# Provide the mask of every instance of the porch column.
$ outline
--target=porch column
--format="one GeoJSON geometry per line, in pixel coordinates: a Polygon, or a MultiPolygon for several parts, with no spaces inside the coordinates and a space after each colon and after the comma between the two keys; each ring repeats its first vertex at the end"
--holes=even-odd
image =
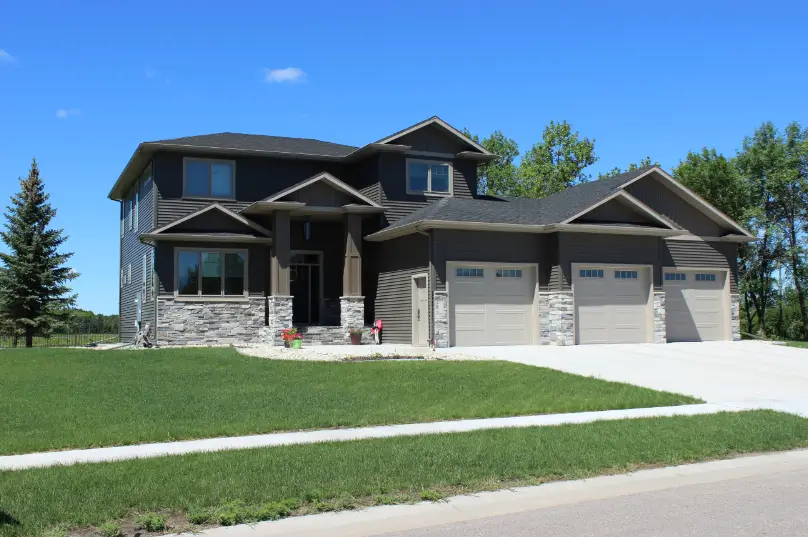
{"type": "Polygon", "coordinates": [[[282,345],[281,330],[292,327],[292,319],[293,313],[290,286],[290,213],[286,211],[279,211],[272,214],[271,222],[273,243],[270,253],[270,289],[271,295],[267,299],[267,334],[261,338],[263,342],[274,345],[282,345]]]}
{"type": "Polygon", "coordinates": [[[271,265],[270,270],[271,286],[271,295],[290,296],[290,215],[288,211],[279,211],[272,214],[272,234],[273,242],[271,250],[271,265]]]}
{"type": "MultiPolygon", "coordinates": [[[[344,235],[343,296],[340,297],[341,326],[346,332],[345,337],[348,338],[348,334],[351,329],[362,329],[364,325],[364,297],[362,293],[361,225],[362,221],[361,215],[355,214],[346,214],[344,221],[344,235]]],[[[367,339],[370,333],[363,333],[363,338],[367,339]]]]}

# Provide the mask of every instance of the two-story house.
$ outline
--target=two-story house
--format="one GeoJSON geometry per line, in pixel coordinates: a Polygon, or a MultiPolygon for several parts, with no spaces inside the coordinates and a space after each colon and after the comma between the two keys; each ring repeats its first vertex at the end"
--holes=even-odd
{"type": "Polygon", "coordinates": [[[280,329],[297,326],[313,340],[343,342],[350,328],[361,328],[381,318],[384,342],[444,346],[465,345],[629,343],[739,339],[739,321],[736,259],[738,243],[756,239],[746,230],[655,166],[576,186],[542,200],[477,195],[477,166],[494,158],[487,150],[436,116],[372,143],[359,147],[307,139],[225,133],[140,143],[108,196],[121,203],[120,307],[122,340],[132,339],[141,323],[156,327],[156,342],[165,345],[279,342],[280,329]]]}

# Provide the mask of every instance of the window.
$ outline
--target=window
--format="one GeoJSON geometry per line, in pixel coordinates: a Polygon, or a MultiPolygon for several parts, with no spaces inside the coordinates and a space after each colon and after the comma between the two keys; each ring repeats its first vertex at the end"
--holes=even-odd
{"type": "Polygon", "coordinates": [[[208,251],[180,250],[177,255],[177,295],[225,296],[245,296],[246,283],[247,255],[245,251],[208,251]]]}
{"type": "Polygon", "coordinates": [[[121,268],[120,273],[120,286],[122,290],[125,282],[124,279],[124,272],[123,268],[121,268]]]}
{"type": "Polygon", "coordinates": [[[127,279],[127,284],[131,284],[132,282],[132,267],[131,262],[128,266],[127,279]]]}
{"type": "Polygon", "coordinates": [[[496,278],[522,278],[522,269],[496,269],[496,278]]]}
{"type": "Polygon", "coordinates": [[[218,198],[234,198],[234,172],[235,164],[231,161],[203,160],[194,159],[185,159],[184,196],[189,197],[218,198]]]}
{"type": "Polygon", "coordinates": [[[150,294],[152,298],[156,300],[156,278],[155,261],[155,257],[153,253],[150,253],[151,269],[151,274],[150,283],[151,285],[150,290],[150,294]]]}
{"type": "Polygon", "coordinates": [[[148,266],[147,259],[148,254],[144,254],[142,261],[142,280],[141,285],[142,291],[143,301],[146,302],[148,298],[147,290],[148,274],[147,270],[148,266]]]}
{"type": "Polygon", "coordinates": [[[695,281],[707,281],[712,282],[716,281],[716,276],[715,274],[705,273],[697,273],[695,276],[695,281]]]}
{"type": "Polygon", "coordinates": [[[130,196],[130,198],[128,201],[128,229],[131,231],[133,228],[133,201],[130,196]]]}
{"type": "Polygon", "coordinates": [[[677,273],[665,273],[665,280],[668,281],[686,281],[686,275],[685,273],[681,273],[675,272],[677,273]]]}
{"type": "Polygon", "coordinates": [[[600,269],[581,269],[579,272],[579,276],[582,278],[598,278],[602,279],[604,276],[604,271],[600,269]]]}
{"type": "Polygon", "coordinates": [[[480,278],[484,277],[484,269],[480,268],[456,268],[456,277],[467,277],[480,278]]]}
{"type": "Polygon", "coordinates": [[[638,279],[638,271],[616,270],[614,274],[616,279],[638,279]]]}
{"type": "Polygon", "coordinates": [[[134,230],[138,230],[139,220],[139,182],[136,182],[135,186],[134,209],[134,213],[133,220],[134,218],[133,226],[134,230]]]}
{"type": "Polygon", "coordinates": [[[450,189],[452,174],[452,167],[450,164],[443,162],[412,160],[407,160],[407,193],[430,193],[447,195],[450,193],[450,189]]]}
{"type": "Polygon", "coordinates": [[[123,238],[125,229],[125,201],[121,201],[120,206],[120,237],[123,238]]]}

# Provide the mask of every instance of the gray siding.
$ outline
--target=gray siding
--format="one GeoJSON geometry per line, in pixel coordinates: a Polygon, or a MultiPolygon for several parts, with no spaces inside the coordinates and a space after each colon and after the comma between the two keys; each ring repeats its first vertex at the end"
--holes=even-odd
{"type": "Polygon", "coordinates": [[[423,235],[416,234],[380,243],[371,243],[367,250],[372,251],[372,276],[365,289],[366,303],[372,306],[372,311],[368,313],[368,318],[383,320],[383,341],[389,343],[412,343],[412,275],[429,272],[429,238],[423,235]]]}
{"type": "Polygon", "coordinates": [[[248,251],[248,275],[247,288],[251,297],[262,297],[268,295],[269,283],[269,245],[241,245],[230,243],[204,243],[182,242],[173,243],[169,242],[159,242],[155,250],[155,270],[158,276],[159,286],[159,294],[164,295],[173,295],[175,287],[174,266],[174,254],[175,248],[201,248],[213,250],[222,249],[244,249],[248,251]]]}
{"type": "MultiPolygon", "coordinates": [[[[232,210],[238,211],[246,207],[252,202],[264,199],[271,195],[324,171],[328,172],[348,184],[353,184],[355,168],[342,164],[323,161],[249,157],[237,157],[229,159],[235,161],[235,200],[223,200],[217,202],[232,210]]],[[[185,153],[159,152],[154,155],[154,177],[158,192],[158,226],[163,226],[204,207],[211,204],[213,200],[193,200],[183,199],[183,157],[210,157],[210,155],[185,153]]]]}
{"type": "Polygon", "coordinates": [[[120,242],[120,266],[127,280],[121,287],[119,279],[119,293],[120,337],[123,342],[132,341],[137,331],[135,324],[137,317],[137,296],[143,289],[143,256],[147,255],[146,291],[142,307],[142,324],[149,323],[153,329],[152,336],[156,331],[156,302],[151,292],[152,262],[153,248],[139,241],[139,235],[154,229],[155,211],[154,182],[151,178],[142,176],[134,185],[124,201],[124,217],[125,221],[124,234],[120,242]],[[128,225],[129,217],[129,200],[134,198],[135,188],[139,192],[138,213],[138,228],[130,230],[128,225]],[[132,272],[131,283],[128,281],[128,272],[130,264],[132,272]]]}
{"type": "Polygon", "coordinates": [[[575,220],[574,223],[620,223],[639,224],[654,227],[665,227],[656,221],[632,207],[616,199],[612,199],[575,220]]]}
{"type": "Polygon", "coordinates": [[[449,153],[454,154],[466,150],[473,150],[473,148],[456,136],[448,132],[442,127],[431,124],[396,139],[390,142],[391,144],[406,145],[411,146],[413,150],[440,153],[449,153]]]}
{"type": "Polygon", "coordinates": [[[656,237],[652,237],[621,235],[606,235],[582,233],[560,233],[558,238],[559,256],[562,277],[560,282],[562,290],[569,290],[571,286],[571,263],[580,263],[640,264],[653,266],[655,288],[661,288],[660,256],[661,248],[661,240],[656,237]]]}
{"type": "Polygon", "coordinates": [[[433,250],[434,254],[435,285],[437,290],[446,290],[446,263],[452,261],[520,263],[539,264],[539,285],[542,290],[547,289],[555,259],[553,255],[553,237],[549,235],[522,233],[467,231],[455,231],[437,229],[433,231],[434,243],[433,250]]]}
{"type": "Polygon", "coordinates": [[[727,233],[724,229],[658,180],[652,177],[646,177],[628,186],[626,191],[659,213],[664,215],[678,225],[696,235],[717,237],[727,233]]]}
{"type": "Polygon", "coordinates": [[[733,294],[738,292],[737,279],[737,245],[733,243],[714,243],[698,241],[688,241],[664,240],[661,260],[663,266],[730,269],[730,290],[733,294]]]}

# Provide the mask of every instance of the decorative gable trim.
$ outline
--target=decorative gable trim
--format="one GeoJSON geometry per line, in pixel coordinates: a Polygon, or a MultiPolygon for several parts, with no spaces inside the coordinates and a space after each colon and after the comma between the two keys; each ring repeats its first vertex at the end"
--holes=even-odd
{"type": "Polygon", "coordinates": [[[259,202],[277,202],[282,198],[294,192],[307,187],[317,182],[323,182],[340,191],[356,198],[373,208],[381,209],[382,207],[355,189],[346,184],[327,172],[321,172],[321,173],[277,193],[259,202]]]}
{"type": "Polygon", "coordinates": [[[641,213],[647,216],[664,227],[671,230],[680,230],[672,222],[643,203],[633,196],[622,190],[618,191],[606,197],[584,210],[561,222],[561,224],[570,224],[574,221],[610,201],[618,198],[635,208],[641,213]]]}
{"type": "Polygon", "coordinates": [[[744,236],[754,238],[753,234],[691,190],[675,179],[659,167],[653,167],[643,174],[620,186],[622,190],[652,173],[655,173],[676,189],[683,194],[683,198],[696,208],[713,220],[728,226],[744,236]]]}
{"type": "Polygon", "coordinates": [[[483,146],[466,136],[464,134],[436,116],[430,118],[389,136],[375,143],[380,144],[386,144],[410,133],[432,124],[438,125],[448,132],[476,149],[484,155],[492,155],[483,146]]]}
{"type": "Polygon", "coordinates": [[[183,223],[198,217],[212,210],[217,210],[242,224],[251,228],[268,237],[271,236],[271,232],[265,228],[241,215],[236,213],[217,203],[214,203],[183,217],[178,219],[171,223],[152,231],[149,235],[158,235],[183,223]]]}

